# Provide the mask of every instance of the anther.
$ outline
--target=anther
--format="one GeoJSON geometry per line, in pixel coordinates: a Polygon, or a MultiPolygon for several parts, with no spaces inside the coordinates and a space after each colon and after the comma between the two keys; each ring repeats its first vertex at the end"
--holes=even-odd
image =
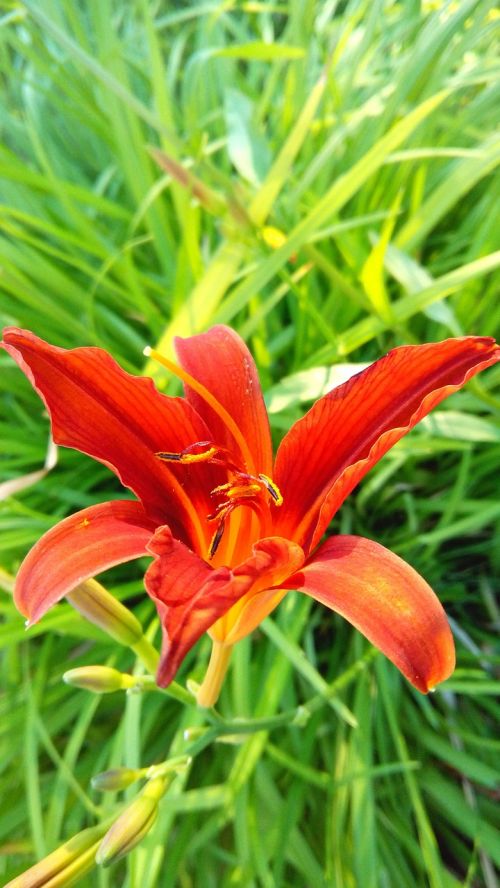
{"type": "Polygon", "coordinates": [[[276,506],[280,507],[283,503],[283,497],[277,485],[267,476],[263,474],[259,474],[258,476],[266,488],[268,492],[272,498],[276,506]]]}
{"type": "Polygon", "coordinates": [[[219,448],[208,441],[197,442],[187,447],[180,452],[158,452],[155,454],[160,460],[178,462],[184,465],[196,463],[208,462],[212,460],[219,451],[219,448]]]}
{"type": "Polygon", "coordinates": [[[254,484],[237,485],[229,484],[225,491],[215,488],[211,493],[214,494],[220,494],[222,491],[226,493],[229,501],[231,501],[253,497],[260,493],[261,489],[259,485],[254,483],[254,484]]]}
{"type": "Polygon", "coordinates": [[[219,524],[212,538],[209,549],[209,559],[213,558],[218,548],[224,532],[225,526],[225,517],[221,516],[219,524]]]}

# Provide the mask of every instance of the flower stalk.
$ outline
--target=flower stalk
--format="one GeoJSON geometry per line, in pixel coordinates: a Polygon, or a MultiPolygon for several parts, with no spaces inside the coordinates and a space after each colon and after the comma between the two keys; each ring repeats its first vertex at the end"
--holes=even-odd
{"type": "Polygon", "coordinates": [[[232,645],[226,645],[214,639],[211,654],[206,674],[202,684],[199,686],[196,697],[198,706],[205,708],[210,708],[214,706],[218,699],[230,660],[232,649],[232,645]]]}
{"type": "Polygon", "coordinates": [[[142,663],[149,674],[156,675],[160,659],[158,651],[154,647],[146,636],[144,635],[135,643],[130,646],[131,650],[133,651],[142,663]]]}

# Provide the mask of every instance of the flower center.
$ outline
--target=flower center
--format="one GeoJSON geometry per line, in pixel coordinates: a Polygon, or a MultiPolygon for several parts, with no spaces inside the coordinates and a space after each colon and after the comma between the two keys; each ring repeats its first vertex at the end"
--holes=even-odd
{"type": "Polygon", "coordinates": [[[256,468],[252,453],[242,433],[234,419],[206,386],[181,367],[152,348],[148,347],[143,350],[145,355],[155,360],[178,377],[188,387],[198,394],[222,421],[240,456],[236,460],[230,450],[211,441],[195,442],[179,452],[159,452],[155,455],[162,460],[187,466],[200,463],[205,463],[219,466],[227,471],[228,481],[211,489],[210,496],[219,501],[214,511],[206,516],[207,521],[217,523],[208,548],[207,557],[212,560],[219,547],[229,518],[238,507],[247,506],[246,516],[236,526],[233,522],[224,556],[229,564],[235,554],[237,536],[244,526],[241,536],[252,538],[251,527],[253,515],[248,518],[248,508],[256,515],[259,521],[259,536],[267,536],[270,530],[270,505],[282,506],[283,498],[279,489],[272,479],[263,474],[255,474],[256,468]]]}
{"type": "Polygon", "coordinates": [[[246,506],[256,513],[265,526],[269,503],[277,507],[282,506],[283,498],[279,489],[272,479],[263,474],[254,475],[242,470],[236,463],[228,450],[210,441],[194,442],[180,452],[157,452],[156,456],[161,460],[187,466],[192,464],[205,463],[223,467],[228,475],[228,481],[213,488],[209,495],[219,501],[213,512],[206,516],[207,521],[217,523],[208,550],[208,558],[213,559],[222,539],[228,518],[239,507],[246,506]]]}

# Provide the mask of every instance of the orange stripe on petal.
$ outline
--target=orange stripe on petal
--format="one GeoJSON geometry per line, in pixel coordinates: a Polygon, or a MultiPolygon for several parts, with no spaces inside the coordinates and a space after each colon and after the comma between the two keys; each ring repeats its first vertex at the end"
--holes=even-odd
{"type": "Polygon", "coordinates": [[[327,541],[304,568],[286,581],[286,587],[304,592],[342,616],[351,623],[390,659],[419,691],[426,693],[452,674],[455,664],[454,642],[444,611],[434,592],[420,575],[403,560],[376,542],[356,536],[336,536],[327,541]]]}
{"type": "MultiPolygon", "coordinates": [[[[257,370],[252,356],[242,339],[231,329],[222,325],[212,327],[208,332],[187,338],[177,338],[174,343],[181,367],[205,387],[231,417],[245,444],[243,448],[240,440],[238,446],[250,472],[272,475],[272,447],[267,412],[263,398],[257,370]]],[[[188,384],[186,395],[212,431],[213,440],[234,450],[234,433],[216,410],[188,384]]]]}
{"type": "MultiPolygon", "coordinates": [[[[268,565],[255,580],[248,591],[237,601],[229,611],[210,628],[210,634],[213,639],[232,645],[252,632],[278,605],[288,590],[279,588],[291,574],[299,569],[304,562],[304,552],[299,546],[287,540],[273,537],[260,541],[253,549],[254,553],[263,552],[270,556],[268,565]]],[[[235,569],[235,573],[247,569],[246,565],[252,564],[252,556],[235,569]]]]}
{"type": "MultiPolygon", "coordinates": [[[[148,347],[144,351],[145,355],[152,358],[182,380],[184,384],[195,392],[205,404],[209,406],[223,423],[243,457],[245,464],[253,468],[253,459],[246,442],[233,419],[207,388],[190,374],[172,361],[152,348],[148,347]]],[[[208,448],[212,449],[214,454],[217,453],[217,448],[208,448]]],[[[204,459],[207,460],[207,455],[203,454],[204,459]]],[[[184,461],[188,462],[189,458],[184,461]]]]}

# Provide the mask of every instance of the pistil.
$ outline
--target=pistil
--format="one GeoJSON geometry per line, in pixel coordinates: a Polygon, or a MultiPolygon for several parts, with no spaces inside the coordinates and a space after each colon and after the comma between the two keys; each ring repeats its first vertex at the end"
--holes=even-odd
{"type": "Polygon", "coordinates": [[[206,708],[214,706],[217,701],[226,674],[230,659],[232,649],[232,645],[226,645],[214,639],[209,664],[203,681],[197,693],[197,702],[199,706],[206,708]]]}

